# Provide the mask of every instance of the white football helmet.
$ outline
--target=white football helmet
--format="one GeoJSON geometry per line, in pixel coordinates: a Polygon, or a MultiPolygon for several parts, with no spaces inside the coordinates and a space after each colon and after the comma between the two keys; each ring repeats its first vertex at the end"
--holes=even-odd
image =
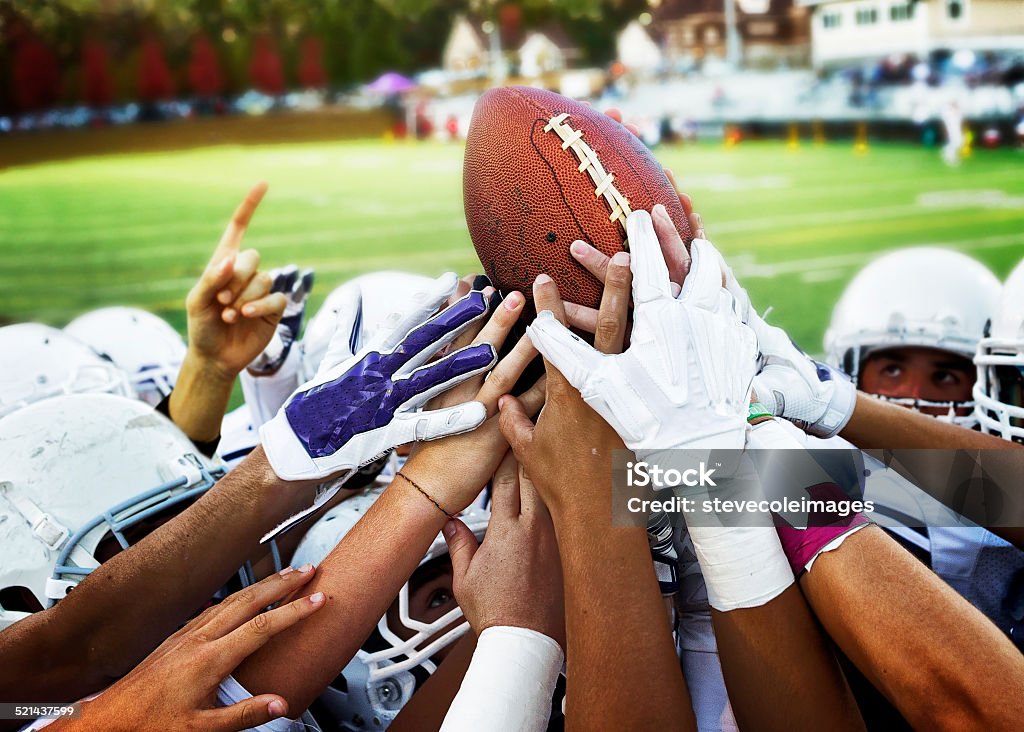
{"type": "Polygon", "coordinates": [[[21,323],[0,328],[0,417],[39,400],[55,396],[78,393],[108,393],[134,397],[134,392],[125,373],[111,362],[100,357],[85,344],[58,329],[36,323],[21,323]]]}
{"type": "Polygon", "coordinates": [[[383,323],[391,314],[403,311],[412,303],[413,296],[433,284],[433,279],[422,275],[393,271],[382,271],[359,276],[340,285],[329,294],[315,316],[308,322],[302,342],[302,356],[299,376],[301,383],[313,378],[325,354],[336,327],[338,306],[347,300],[346,295],[351,289],[358,287],[361,291],[361,326],[358,334],[359,342],[365,342],[383,323]]]}
{"type": "MultiPolygon", "coordinates": [[[[875,260],[859,272],[840,297],[825,335],[825,356],[828,363],[843,370],[857,382],[861,363],[871,351],[905,346],[928,347],[972,359],[994,309],[1000,286],[994,274],[981,263],[959,252],[935,247],[915,247],[892,252],[875,260]]],[[[948,413],[937,418],[970,427],[977,425],[975,415],[957,416],[957,411],[973,407],[973,402],[934,402],[910,398],[879,397],[912,408],[937,407],[948,409],[948,413]]]]}
{"type": "Polygon", "coordinates": [[[140,538],[167,508],[183,506],[209,489],[222,471],[202,455],[174,424],[142,402],[120,396],[91,394],[62,396],[41,401],[0,418],[0,631],[33,611],[44,609],[62,598],[103,561],[140,538]]]}
{"type": "Polygon", "coordinates": [[[979,343],[975,360],[977,368],[977,380],[974,386],[977,418],[983,430],[1009,440],[1024,442],[1024,260],[1009,275],[1002,291],[986,337],[979,343]]]}
{"type": "Polygon", "coordinates": [[[63,329],[126,372],[140,399],[154,406],[160,403],[172,390],[186,353],[186,345],[180,334],[160,317],[138,308],[128,307],[106,307],[81,315],[63,329]]]}
{"type": "MultiPolygon", "coordinates": [[[[415,691],[437,668],[431,657],[460,639],[470,628],[457,607],[432,622],[424,622],[410,616],[409,599],[409,583],[405,583],[397,598],[400,623],[411,635],[406,641],[390,627],[387,613],[381,618],[374,632],[336,679],[319,698],[320,706],[331,718],[330,723],[341,729],[360,731],[385,729],[409,700],[415,691]],[[454,622],[459,624],[447,630],[454,622]]],[[[296,551],[292,563],[294,567],[307,563],[319,564],[345,536],[381,494],[383,489],[380,484],[340,503],[325,514],[306,534],[296,551]]],[[[459,517],[481,541],[491,514],[486,508],[470,507],[459,517]]],[[[419,566],[448,554],[446,542],[440,534],[431,545],[419,566]]]]}

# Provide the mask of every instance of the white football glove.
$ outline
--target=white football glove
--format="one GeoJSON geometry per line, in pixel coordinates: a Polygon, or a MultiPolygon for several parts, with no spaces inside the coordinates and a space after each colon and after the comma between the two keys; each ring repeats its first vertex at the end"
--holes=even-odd
{"type": "Polygon", "coordinates": [[[843,429],[852,415],[856,400],[856,388],[847,376],[838,370],[810,358],[794,343],[783,329],[767,324],[751,305],[747,293],[738,283],[732,271],[722,260],[722,266],[727,278],[727,288],[737,300],[744,320],[755,332],[761,356],[762,368],[754,380],[754,388],[758,401],[776,416],[785,418],[813,436],[823,438],[832,437],[843,429]]]}
{"type": "Polygon", "coordinates": [[[315,377],[298,388],[273,419],[260,428],[261,442],[274,472],[284,480],[322,479],[335,476],[328,489],[321,491],[314,505],[286,522],[268,537],[296,523],[328,500],[353,473],[401,444],[444,437],[476,429],[486,418],[485,406],[475,400],[438,410],[418,411],[428,400],[462,382],[490,369],[497,359],[494,348],[486,343],[464,347],[428,364],[428,360],[488,312],[487,300],[480,291],[473,291],[447,309],[433,315],[455,290],[459,279],[451,272],[437,279],[432,289],[418,294],[407,312],[392,314],[365,347],[358,348],[361,314],[361,295],[355,288],[338,313],[338,326],[315,377]]]}
{"type": "Polygon", "coordinates": [[[692,266],[678,297],[672,297],[669,275],[649,214],[642,210],[632,213],[626,221],[633,276],[634,321],[630,347],[622,354],[602,354],[558,322],[549,310],[541,313],[527,331],[534,345],[581,393],[583,397],[618,433],[628,447],[640,456],[671,448],[744,448],[750,390],[757,365],[757,346],[754,334],[740,319],[735,298],[721,286],[720,256],[709,241],[695,240],[692,246],[692,266]]]}

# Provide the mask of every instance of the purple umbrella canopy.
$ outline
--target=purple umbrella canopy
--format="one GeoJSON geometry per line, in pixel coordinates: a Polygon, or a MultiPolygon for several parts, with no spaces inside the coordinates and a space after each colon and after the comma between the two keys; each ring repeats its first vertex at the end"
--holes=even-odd
{"type": "Polygon", "coordinates": [[[386,95],[398,94],[406,92],[417,87],[416,83],[412,80],[396,72],[387,72],[365,87],[367,92],[386,95]]]}

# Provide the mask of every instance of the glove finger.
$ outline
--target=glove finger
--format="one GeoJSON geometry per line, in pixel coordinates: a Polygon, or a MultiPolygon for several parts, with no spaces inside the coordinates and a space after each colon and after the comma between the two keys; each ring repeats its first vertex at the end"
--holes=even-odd
{"type": "Polygon", "coordinates": [[[416,407],[459,383],[491,368],[497,360],[496,352],[491,344],[480,344],[458,350],[433,363],[420,367],[409,374],[396,379],[387,400],[390,404],[387,408],[396,412],[405,405],[416,407]]]}
{"type": "Polygon", "coordinates": [[[630,214],[627,220],[627,232],[631,256],[630,263],[633,276],[633,297],[636,304],[644,303],[662,296],[671,298],[670,276],[650,215],[645,211],[639,210],[630,214]]]}
{"type": "Polygon", "coordinates": [[[412,370],[424,363],[435,353],[452,341],[475,322],[486,316],[489,306],[488,301],[480,291],[473,291],[452,305],[411,330],[396,348],[382,360],[382,367],[386,373],[396,374],[399,370],[412,370]]]}
{"type": "Polygon", "coordinates": [[[458,277],[450,271],[437,278],[430,286],[414,295],[410,306],[406,310],[390,314],[373,337],[371,349],[383,352],[394,350],[417,326],[422,324],[439,309],[459,284],[458,277]]]}
{"type": "Polygon", "coordinates": [[[722,289],[720,258],[712,245],[705,240],[694,239],[691,245],[691,267],[678,299],[683,300],[699,308],[706,310],[715,310],[721,301],[722,289]]]}
{"type": "Polygon", "coordinates": [[[360,338],[362,327],[362,294],[359,285],[355,285],[345,289],[338,303],[335,330],[330,340],[324,356],[317,370],[317,377],[321,376],[338,364],[354,355],[361,347],[360,338]]]}
{"type": "Polygon", "coordinates": [[[295,284],[298,279],[299,271],[297,265],[293,264],[289,264],[279,270],[281,277],[280,290],[276,290],[284,293],[289,294],[293,291],[295,284]]]}
{"type": "Polygon", "coordinates": [[[314,269],[305,269],[302,273],[293,291],[292,299],[296,302],[304,301],[308,296],[313,288],[314,280],[314,269]]]}
{"type": "Polygon", "coordinates": [[[396,444],[404,444],[414,441],[428,441],[472,431],[481,425],[486,420],[486,409],[482,403],[474,401],[440,409],[398,414],[395,423],[395,437],[392,441],[396,444]]]}
{"type": "Polygon", "coordinates": [[[527,329],[527,334],[534,346],[577,390],[581,390],[589,375],[599,369],[605,356],[570,331],[556,319],[550,311],[543,311],[527,329]]]}

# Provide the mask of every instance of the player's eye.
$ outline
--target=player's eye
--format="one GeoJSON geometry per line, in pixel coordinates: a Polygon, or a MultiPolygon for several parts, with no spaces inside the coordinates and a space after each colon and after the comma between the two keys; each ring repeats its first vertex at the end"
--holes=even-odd
{"type": "Polygon", "coordinates": [[[891,363],[882,367],[881,374],[887,377],[896,378],[903,374],[903,369],[899,364],[891,363]]]}
{"type": "Polygon", "coordinates": [[[445,588],[435,590],[431,595],[428,604],[429,609],[434,609],[442,607],[452,602],[453,598],[452,594],[449,589],[445,588]]]}
{"type": "Polygon", "coordinates": [[[959,375],[952,371],[944,370],[933,372],[933,380],[935,384],[943,386],[958,386],[961,382],[959,375]]]}

